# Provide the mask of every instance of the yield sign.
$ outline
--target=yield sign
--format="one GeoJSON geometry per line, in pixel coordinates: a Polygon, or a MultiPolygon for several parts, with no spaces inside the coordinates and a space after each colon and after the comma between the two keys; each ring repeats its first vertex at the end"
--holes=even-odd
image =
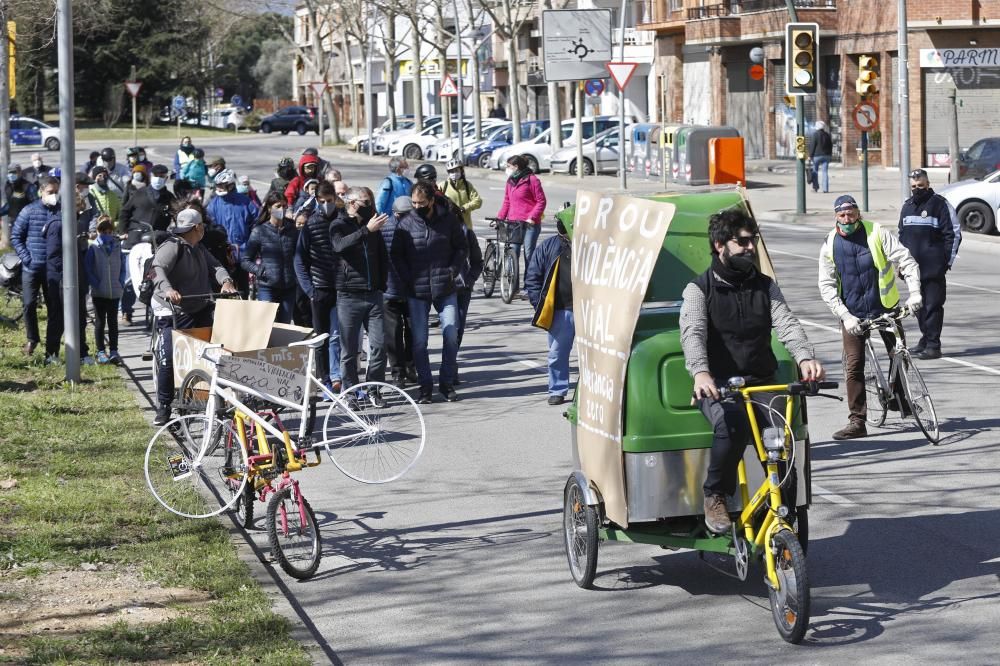
{"type": "Polygon", "coordinates": [[[312,88],[316,96],[322,95],[325,91],[329,85],[324,81],[315,81],[308,83],[312,88]]]}
{"type": "Polygon", "coordinates": [[[617,85],[620,91],[624,90],[633,74],[639,63],[633,62],[607,62],[606,66],[611,76],[617,85]]]}
{"type": "Polygon", "coordinates": [[[458,93],[458,88],[449,73],[446,73],[438,96],[447,97],[457,97],[458,93]]]}
{"type": "Polygon", "coordinates": [[[125,84],[128,92],[133,98],[137,97],[141,89],[142,83],[137,81],[126,81],[125,84]]]}

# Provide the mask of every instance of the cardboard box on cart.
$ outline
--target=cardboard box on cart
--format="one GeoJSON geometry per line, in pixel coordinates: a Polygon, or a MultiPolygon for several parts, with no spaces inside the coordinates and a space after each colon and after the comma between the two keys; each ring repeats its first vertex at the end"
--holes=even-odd
{"type": "Polygon", "coordinates": [[[255,301],[221,300],[216,303],[214,327],[173,330],[172,335],[175,386],[179,387],[185,376],[194,369],[200,369],[211,374],[213,369],[212,364],[199,356],[201,352],[208,344],[222,344],[226,353],[237,357],[254,358],[305,375],[308,356],[308,347],[289,348],[289,344],[303,340],[311,334],[311,329],[286,324],[274,323],[278,304],[255,301]]]}

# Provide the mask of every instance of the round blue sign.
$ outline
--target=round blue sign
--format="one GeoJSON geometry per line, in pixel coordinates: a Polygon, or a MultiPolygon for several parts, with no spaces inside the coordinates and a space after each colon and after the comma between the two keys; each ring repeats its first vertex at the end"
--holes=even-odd
{"type": "Polygon", "coordinates": [[[177,110],[183,110],[186,105],[186,101],[185,97],[181,95],[177,95],[172,99],[173,108],[177,110]]]}
{"type": "Polygon", "coordinates": [[[242,107],[243,103],[241,96],[237,95],[233,95],[230,101],[232,106],[242,107]]]}
{"type": "Polygon", "coordinates": [[[588,95],[595,96],[601,95],[605,90],[605,85],[602,79],[592,79],[585,82],[585,90],[588,95]]]}
{"type": "Polygon", "coordinates": [[[215,94],[216,98],[221,99],[224,97],[224,92],[223,88],[219,87],[215,89],[215,94]]]}

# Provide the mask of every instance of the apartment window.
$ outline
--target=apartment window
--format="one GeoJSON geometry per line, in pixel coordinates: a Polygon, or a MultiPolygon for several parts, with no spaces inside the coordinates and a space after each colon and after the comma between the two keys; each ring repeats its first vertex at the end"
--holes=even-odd
{"type": "Polygon", "coordinates": [[[669,4],[671,12],[679,12],[683,11],[684,7],[684,0],[669,0],[669,4]]]}

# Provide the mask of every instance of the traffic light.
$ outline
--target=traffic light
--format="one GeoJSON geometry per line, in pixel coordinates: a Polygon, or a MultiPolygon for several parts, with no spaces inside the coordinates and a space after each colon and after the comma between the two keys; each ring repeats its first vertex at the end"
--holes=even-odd
{"type": "Polygon", "coordinates": [[[806,138],[800,135],[796,136],[795,143],[795,150],[797,159],[804,160],[808,158],[806,147],[806,138]]]}
{"type": "Polygon", "coordinates": [[[811,95],[817,93],[818,85],[818,38],[819,26],[815,23],[788,23],[786,27],[785,61],[786,73],[786,94],[791,95],[811,95]]]}
{"type": "Polygon", "coordinates": [[[865,97],[874,95],[878,93],[879,63],[877,57],[868,55],[861,55],[859,58],[859,72],[856,84],[856,89],[859,95],[865,97]]]}

